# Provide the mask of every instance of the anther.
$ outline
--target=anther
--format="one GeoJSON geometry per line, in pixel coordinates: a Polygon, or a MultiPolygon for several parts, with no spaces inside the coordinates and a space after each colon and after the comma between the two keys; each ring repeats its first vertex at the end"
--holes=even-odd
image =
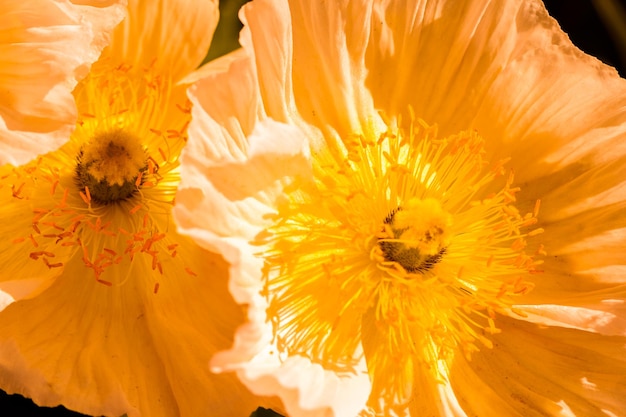
{"type": "Polygon", "coordinates": [[[114,130],[96,135],[92,140],[81,148],[77,157],[77,163],[75,171],[75,177],[80,196],[86,204],[90,205],[92,202],[99,205],[105,205],[130,199],[142,184],[142,173],[148,169],[147,156],[138,139],[132,135],[122,130],[114,130]]]}

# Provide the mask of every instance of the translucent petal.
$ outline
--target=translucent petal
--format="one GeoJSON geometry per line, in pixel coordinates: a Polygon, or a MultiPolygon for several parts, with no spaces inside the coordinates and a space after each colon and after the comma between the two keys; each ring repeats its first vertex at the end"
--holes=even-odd
{"type": "Polygon", "coordinates": [[[503,333],[494,337],[494,348],[481,350],[468,362],[461,358],[452,370],[452,385],[462,405],[467,412],[482,415],[541,416],[546,415],[558,415],[563,408],[563,402],[575,416],[603,415],[604,410],[619,414],[624,408],[624,398],[613,393],[624,391],[626,381],[623,376],[626,365],[624,358],[624,337],[610,337],[578,330],[534,325],[513,319],[501,319],[503,333]]]}
{"type": "Polygon", "coordinates": [[[105,50],[104,55],[117,62],[142,68],[153,65],[161,74],[168,74],[174,81],[178,81],[199,66],[207,52],[219,17],[218,0],[199,1],[193,0],[166,0],[155,2],[135,0],[130,0],[128,6],[128,16],[115,31],[110,47],[105,50]]]}
{"type": "Polygon", "coordinates": [[[54,150],[67,141],[76,121],[77,110],[71,93],[77,82],[85,76],[90,66],[99,56],[101,51],[108,43],[110,32],[123,16],[122,1],[99,2],[86,0],[82,5],[74,5],[68,1],[34,0],[24,1],[10,0],[2,2],[0,12],[0,164],[10,163],[16,165],[27,162],[39,154],[54,150]]]}

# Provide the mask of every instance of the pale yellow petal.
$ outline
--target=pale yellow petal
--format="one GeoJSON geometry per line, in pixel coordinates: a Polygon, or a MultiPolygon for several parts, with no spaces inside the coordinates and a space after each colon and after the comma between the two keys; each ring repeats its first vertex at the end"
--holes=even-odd
{"type": "Polygon", "coordinates": [[[41,0],[18,1],[10,0],[2,2],[0,12],[0,164],[10,163],[16,165],[29,161],[37,155],[55,149],[67,141],[76,121],[76,107],[71,92],[78,81],[85,76],[92,62],[96,60],[107,43],[112,29],[123,17],[122,1],[85,1],[81,7],[67,1],[41,0]]]}
{"type": "Polygon", "coordinates": [[[176,82],[198,67],[208,51],[215,28],[219,19],[218,0],[166,0],[155,2],[147,0],[130,0],[128,6],[128,16],[115,31],[110,47],[105,50],[104,56],[125,65],[133,65],[140,69],[153,65],[159,73],[168,75],[176,82]]]}
{"type": "Polygon", "coordinates": [[[250,244],[269,222],[264,216],[274,212],[274,207],[282,189],[289,181],[289,175],[296,175],[307,170],[308,164],[305,150],[297,139],[299,133],[296,129],[268,121],[259,124],[251,136],[248,160],[224,160],[218,161],[210,160],[207,154],[192,145],[194,122],[190,125],[190,140],[185,152],[184,164],[182,168],[183,176],[177,197],[177,204],[174,211],[180,230],[210,250],[219,251],[231,264],[231,287],[238,302],[247,302],[250,290],[254,293],[259,291],[261,283],[260,267],[263,262],[251,255],[255,252],[250,244]]]}
{"type": "MultiPolygon", "coordinates": [[[[280,121],[290,121],[301,125],[302,118],[326,134],[325,141],[340,140],[348,135],[366,131],[380,123],[374,110],[370,93],[363,86],[365,70],[352,49],[359,48],[361,53],[366,42],[367,31],[359,25],[367,26],[369,19],[366,2],[355,4],[347,10],[333,3],[319,2],[255,1],[242,8],[241,17],[245,24],[241,37],[242,45],[254,59],[262,98],[268,115],[280,121]]],[[[315,143],[321,141],[312,134],[310,140],[315,143]]]]}
{"type": "MultiPolygon", "coordinates": [[[[263,358],[263,352],[270,354],[274,350],[271,332],[265,319],[265,311],[267,307],[267,303],[260,294],[260,290],[257,293],[248,297],[247,312],[247,321],[239,326],[234,337],[234,343],[230,349],[221,351],[215,354],[211,360],[210,366],[213,371],[219,373],[229,371],[235,371],[242,368],[241,364],[245,364],[256,356],[263,358]]],[[[269,362],[275,362],[274,358],[269,362]]]]}
{"type": "Polygon", "coordinates": [[[263,261],[253,256],[257,249],[249,244],[268,224],[267,215],[273,213],[282,190],[295,177],[308,177],[310,173],[307,136],[296,127],[265,118],[264,109],[260,107],[250,60],[244,56],[239,60],[232,61],[226,73],[210,73],[192,88],[193,120],[189,127],[189,141],[184,153],[182,176],[175,213],[181,231],[191,236],[203,246],[219,251],[231,264],[230,290],[237,302],[247,303],[248,321],[238,328],[232,349],[217,354],[211,362],[212,368],[218,372],[238,370],[239,377],[258,395],[278,395],[289,414],[302,416],[329,415],[334,410],[340,415],[354,415],[363,407],[369,391],[369,378],[363,369],[360,375],[347,375],[341,378],[304,358],[292,358],[281,364],[271,346],[265,322],[265,301],[259,294],[263,284],[261,270],[263,261]],[[250,367],[245,363],[255,357],[250,367]],[[302,371],[311,378],[301,378],[302,371]]]}
{"type": "Polygon", "coordinates": [[[187,149],[193,149],[197,152],[186,152],[183,156],[191,154],[218,160],[225,158],[242,159],[247,149],[247,137],[252,131],[256,123],[265,115],[256,84],[256,76],[252,68],[252,64],[243,49],[211,62],[192,75],[197,76],[199,72],[204,77],[189,88],[189,96],[194,104],[192,111],[192,123],[189,130],[189,143],[187,149]]]}
{"type": "MultiPolygon", "coordinates": [[[[131,280],[124,287],[112,288],[99,284],[86,273],[81,261],[67,264],[64,276],[36,298],[13,303],[0,313],[0,349],[2,361],[2,388],[10,393],[19,393],[29,397],[41,406],[55,406],[62,403],[68,408],[91,415],[108,415],[117,416],[127,413],[129,417],[142,415],[139,410],[148,410],[151,416],[171,416],[177,413],[176,401],[168,382],[167,375],[155,347],[149,327],[146,309],[142,302],[144,290],[139,280],[131,280]]],[[[132,269],[130,273],[141,274],[143,269],[132,269]]]]}
{"type": "Polygon", "coordinates": [[[452,370],[452,384],[461,404],[470,415],[500,415],[529,417],[559,414],[566,406],[575,416],[602,416],[605,410],[619,415],[626,405],[623,396],[614,394],[626,390],[624,350],[626,338],[603,336],[578,330],[539,326],[512,319],[503,319],[501,321],[503,333],[493,336],[494,348],[481,350],[468,362],[460,357],[452,370]]]}
{"type": "Polygon", "coordinates": [[[439,123],[445,133],[458,131],[467,127],[474,114],[472,106],[478,105],[494,78],[505,64],[514,46],[515,14],[520,2],[491,2],[484,0],[466,2],[413,0],[407,1],[373,1],[371,36],[366,55],[366,65],[369,71],[367,83],[372,92],[377,106],[392,114],[407,114],[407,108],[410,104],[417,115],[430,123],[439,123]]]}
{"type": "MultiPolygon", "coordinates": [[[[306,171],[307,164],[306,148],[302,148],[302,141],[295,140],[299,132],[293,128],[268,121],[259,124],[250,138],[250,153],[245,160],[228,159],[224,158],[220,161],[211,160],[189,141],[189,145],[185,150],[183,173],[179,194],[178,205],[174,211],[178,214],[184,209],[187,213],[179,216],[178,220],[182,228],[201,227],[223,237],[241,237],[251,241],[267,222],[262,216],[272,212],[284,178],[306,171]],[[272,164],[274,160],[280,165],[272,164]],[[284,172],[280,168],[287,168],[284,172]]],[[[193,121],[190,127],[190,137],[193,133],[193,121]]]]}
{"type": "Polygon", "coordinates": [[[489,142],[488,152],[493,159],[515,155],[511,163],[520,181],[547,175],[570,164],[589,166],[592,161],[609,161],[624,153],[626,84],[613,69],[577,49],[548,14],[540,1],[522,1],[492,2],[484,0],[462,3],[447,1],[401,1],[375,2],[370,43],[366,56],[369,75],[367,86],[371,89],[377,107],[391,114],[406,114],[410,105],[416,115],[431,123],[437,123],[443,133],[453,133],[465,128],[476,128],[489,142]],[[615,152],[605,152],[609,147],[615,152]]]}
{"type": "MultiPolygon", "coordinates": [[[[243,313],[228,294],[227,265],[219,256],[204,251],[180,237],[177,257],[184,259],[188,268],[199,273],[167,274],[153,291],[150,260],[138,259],[128,266],[129,279],[119,286],[108,287],[97,282],[86,273],[81,259],[67,263],[64,273],[52,286],[35,298],[14,302],[0,313],[0,348],[3,372],[0,381],[7,392],[16,392],[32,398],[38,404],[48,406],[63,404],[68,408],[92,415],[166,416],[229,415],[248,415],[259,405],[272,406],[277,403],[253,397],[233,375],[216,375],[209,372],[208,363],[214,352],[229,347],[237,325],[243,321],[243,313]]],[[[163,268],[170,268],[165,259],[163,268]]]]}
{"type": "Polygon", "coordinates": [[[196,276],[185,274],[161,281],[158,293],[148,304],[151,313],[147,319],[154,345],[164,367],[181,416],[206,416],[210,415],[247,416],[259,406],[272,407],[277,401],[271,402],[254,396],[239,382],[234,374],[214,374],[209,372],[208,365],[210,359],[216,352],[230,347],[236,328],[244,319],[243,311],[234,301],[228,290],[227,264],[218,256],[201,250],[191,244],[181,245],[177,255],[190,260],[189,268],[201,272],[196,276]]]}

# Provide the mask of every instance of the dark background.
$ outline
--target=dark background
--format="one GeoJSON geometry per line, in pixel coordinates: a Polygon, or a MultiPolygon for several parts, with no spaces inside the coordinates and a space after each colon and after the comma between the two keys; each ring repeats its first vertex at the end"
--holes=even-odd
{"type": "MultiPolygon", "coordinates": [[[[616,67],[622,77],[626,76],[626,69],[620,59],[619,50],[611,37],[611,32],[607,29],[590,0],[548,0],[544,2],[551,15],[558,20],[562,28],[570,37],[574,44],[589,54],[597,57],[609,65],[616,67]]],[[[38,407],[29,400],[17,395],[8,395],[0,390],[0,414],[4,417],[80,417],[83,415],[69,411],[62,407],[51,408],[43,407],[38,407]]],[[[237,47],[237,34],[240,27],[231,23],[219,23],[215,37],[225,41],[219,42],[214,42],[207,57],[209,59],[219,56],[237,47]]],[[[237,19],[237,8],[247,0],[221,0],[220,5],[222,19],[226,22],[237,19]]],[[[256,413],[256,417],[269,417],[277,415],[270,411],[259,409],[256,413]]]]}

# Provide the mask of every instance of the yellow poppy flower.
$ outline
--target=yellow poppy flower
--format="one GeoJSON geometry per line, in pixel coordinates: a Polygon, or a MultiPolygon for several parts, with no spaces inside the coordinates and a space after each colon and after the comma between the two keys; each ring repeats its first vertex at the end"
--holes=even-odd
{"type": "Polygon", "coordinates": [[[67,144],[20,167],[4,166],[0,172],[3,226],[0,253],[2,310],[0,314],[0,385],[5,391],[30,397],[41,406],[61,405],[91,415],[165,416],[247,415],[260,404],[234,376],[211,375],[207,365],[213,352],[230,347],[235,327],[244,317],[227,292],[227,266],[220,256],[204,250],[177,232],[171,213],[179,177],[179,155],[185,143],[190,109],[181,80],[198,66],[208,49],[218,17],[217,1],[167,0],[157,1],[130,1],[127,18],[115,29],[111,43],[74,91],[78,115],[77,125],[67,144]]]}
{"type": "Polygon", "coordinates": [[[90,64],[96,61],[107,41],[111,30],[123,17],[123,8],[114,2],[87,1],[80,5],[73,4],[68,1],[40,0],[6,0],[0,6],[0,128],[0,164],[10,163],[15,165],[28,162],[40,153],[57,148],[66,141],[76,122],[76,107],[71,93],[78,80],[85,76],[90,64]]]}
{"type": "Polygon", "coordinates": [[[248,321],[239,328],[233,347],[213,357],[215,371],[235,371],[253,392],[280,396],[290,416],[412,415],[417,416],[616,416],[626,410],[624,284],[626,137],[626,82],[613,70],[575,48],[539,1],[393,1],[327,2],[254,0],[240,13],[246,25],[240,37],[246,53],[221,74],[208,76],[190,89],[194,105],[175,214],[183,230],[207,247],[220,250],[231,264],[230,290],[238,302],[247,305],[248,321]]]}

